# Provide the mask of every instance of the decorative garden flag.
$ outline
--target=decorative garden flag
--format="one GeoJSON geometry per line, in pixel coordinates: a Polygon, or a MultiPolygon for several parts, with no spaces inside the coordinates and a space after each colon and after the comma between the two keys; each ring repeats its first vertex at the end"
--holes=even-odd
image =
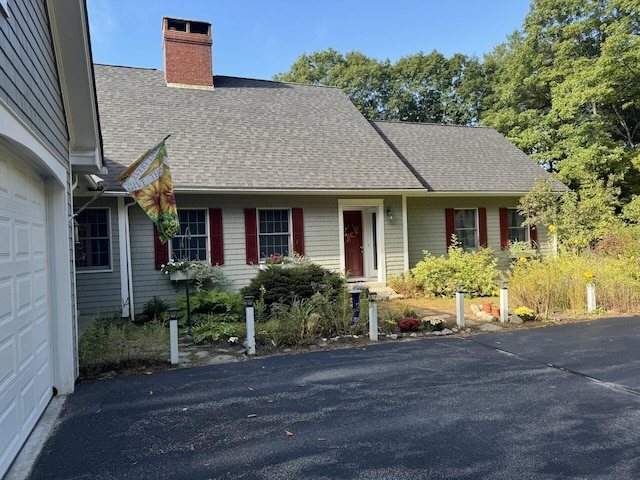
{"type": "Polygon", "coordinates": [[[164,243],[179,233],[180,229],[175,199],[165,144],[166,138],[144,154],[118,177],[118,180],[156,225],[160,240],[164,243]]]}

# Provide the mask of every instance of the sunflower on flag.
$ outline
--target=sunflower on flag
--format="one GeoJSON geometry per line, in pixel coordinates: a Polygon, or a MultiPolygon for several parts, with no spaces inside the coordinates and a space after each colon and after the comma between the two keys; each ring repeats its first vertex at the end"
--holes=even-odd
{"type": "Polygon", "coordinates": [[[176,205],[165,142],[166,138],[146,152],[119,176],[118,180],[156,225],[160,240],[164,243],[178,234],[180,230],[176,205]]]}

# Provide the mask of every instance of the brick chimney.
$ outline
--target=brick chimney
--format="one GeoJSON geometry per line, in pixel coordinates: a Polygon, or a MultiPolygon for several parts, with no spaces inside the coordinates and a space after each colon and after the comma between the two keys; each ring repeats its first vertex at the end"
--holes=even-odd
{"type": "Polygon", "coordinates": [[[212,50],[211,23],[163,17],[163,41],[165,77],[167,84],[171,86],[192,88],[213,89],[212,50]]]}

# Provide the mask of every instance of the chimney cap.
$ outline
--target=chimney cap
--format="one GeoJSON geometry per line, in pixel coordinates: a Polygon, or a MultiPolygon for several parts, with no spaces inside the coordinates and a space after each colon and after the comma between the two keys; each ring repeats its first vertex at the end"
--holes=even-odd
{"type": "Polygon", "coordinates": [[[211,23],[199,20],[181,18],[164,16],[162,20],[163,30],[169,30],[178,26],[182,25],[181,31],[187,31],[187,24],[189,24],[189,29],[190,33],[197,33],[201,34],[210,35],[211,23]]]}

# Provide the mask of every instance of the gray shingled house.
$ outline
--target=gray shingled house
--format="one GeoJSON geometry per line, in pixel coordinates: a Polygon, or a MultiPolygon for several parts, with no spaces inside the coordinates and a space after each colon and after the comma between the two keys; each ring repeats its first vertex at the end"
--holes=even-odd
{"type": "MultiPolygon", "coordinates": [[[[82,253],[83,264],[78,266],[77,290],[81,314],[121,309],[124,317],[140,311],[146,301],[155,295],[173,299],[177,287],[158,270],[170,257],[206,259],[222,266],[232,290],[247,284],[268,255],[299,253],[330,269],[349,273],[350,279],[384,284],[389,275],[404,273],[423,257],[423,250],[443,255],[453,232],[471,249],[485,244],[499,251],[512,238],[547,246],[543,228],[536,236],[521,227],[516,209],[519,197],[531,189],[535,178],[548,175],[538,165],[492,129],[438,125],[368,122],[340,89],[211,75],[211,24],[201,22],[163,18],[163,42],[166,71],[102,65],[94,66],[105,160],[111,180],[160,139],[170,134],[167,145],[181,223],[190,228],[191,240],[174,239],[169,246],[160,244],[146,215],[119,187],[112,187],[82,215],[80,244],[96,250],[82,253]]],[[[88,200],[95,192],[87,189],[75,192],[88,200]]]]}

